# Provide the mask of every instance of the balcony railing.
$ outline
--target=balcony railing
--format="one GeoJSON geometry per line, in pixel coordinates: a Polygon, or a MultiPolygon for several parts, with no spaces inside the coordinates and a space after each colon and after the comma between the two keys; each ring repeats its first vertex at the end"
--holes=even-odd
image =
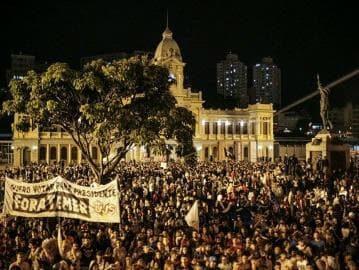
{"type": "Polygon", "coordinates": [[[64,132],[39,132],[39,135],[40,139],[55,138],[55,139],[57,138],[61,138],[70,139],[71,137],[68,133],[64,132]]]}

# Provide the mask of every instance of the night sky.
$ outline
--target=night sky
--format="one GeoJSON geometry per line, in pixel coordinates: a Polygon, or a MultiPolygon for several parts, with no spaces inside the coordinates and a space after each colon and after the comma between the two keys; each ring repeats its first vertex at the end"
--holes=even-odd
{"type": "MultiPolygon", "coordinates": [[[[193,89],[202,90],[205,96],[209,98],[216,92],[216,64],[230,51],[239,55],[239,59],[247,65],[251,74],[251,67],[265,56],[272,56],[275,62],[282,70],[282,88],[283,104],[285,105],[313,91],[316,85],[315,76],[318,71],[325,85],[359,66],[359,42],[357,8],[350,4],[334,1],[335,3],[312,1],[239,1],[142,1],[93,1],[51,1],[47,4],[37,3],[43,1],[28,1],[24,4],[19,2],[1,1],[0,6],[1,27],[0,82],[4,84],[6,68],[10,66],[10,55],[20,53],[34,55],[40,60],[69,62],[72,66],[78,68],[80,57],[113,52],[131,52],[135,50],[154,51],[161,39],[166,23],[166,9],[169,13],[169,26],[182,52],[183,59],[187,63],[186,71],[193,89]]],[[[344,98],[358,102],[359,77],[339,87],[333,95],[341,98],[330,102],[342,102],[344,98]]]]}

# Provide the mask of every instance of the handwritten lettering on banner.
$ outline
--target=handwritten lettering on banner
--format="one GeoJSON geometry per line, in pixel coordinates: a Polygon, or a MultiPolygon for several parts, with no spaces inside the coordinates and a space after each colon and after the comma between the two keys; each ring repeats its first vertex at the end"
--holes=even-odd
{"type": "Polygon", "coordinates": [[[13,216],[36,217],[63,217],[80,219],[95,222],[108,222],[115,223],[119,222],[119,202],[117,182],[113,180],[110,184],[94,187],[85,187],[77,185],[59,176],[45,182],[31,184],[17,181],[7,178],[5,186],[5,213],[13,216]]]}

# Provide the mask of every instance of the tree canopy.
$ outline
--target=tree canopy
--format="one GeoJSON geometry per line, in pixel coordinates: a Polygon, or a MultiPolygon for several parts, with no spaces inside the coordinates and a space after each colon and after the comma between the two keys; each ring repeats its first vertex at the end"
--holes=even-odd
{"type": "MultiPolygon", "coordinates": [[[[124,59],[107,63],[102,60],[96,60],[84,65],[80,71],[75,70],[65,63],[56,63],[49,66],[47,70],[41,73],[31,71],[20,80],[11,80],[10,85],[11,99],[4,102],[3,107],[4,111],[18,113],[23,113],[29,115],[35,124],[44,129],[52,127],[60,127],[70,135],[91,167],[98,180],[104,179],[114,170],[120,161],[133,146],[145,146],[154,151],[163,153],[166,148],[166,140],[174,138],[177,142],[176,152],[181,156],[188,156],[195,151],[192,139],[194,132],[195,119],[190,111],[182,107],[176,107],[176,100],[169,90],[171,82],[168,71],[165,67],[154,65],[147,56],[137,56],[128,59],[124,59]],[[98,164],[91,158],[90,149],[93,145],[97,146],[103,158],[98,164]]],[[[18,128],[25,127],[19,123],[18,128]]]]}

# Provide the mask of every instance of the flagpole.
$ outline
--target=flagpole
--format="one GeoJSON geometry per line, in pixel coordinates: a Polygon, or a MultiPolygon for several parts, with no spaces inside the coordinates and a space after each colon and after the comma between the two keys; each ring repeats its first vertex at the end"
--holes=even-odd
{"type": "Polygon", "coordinates": [[[118,189],[118,194],[119,202],[118,200],[119,208],[118,206],[119,212],[119,234],[121,230],[121,194],[120,190],[119,177],[117,173],[115,180],[116,180],[116,184],[118,189]]]}
{"type": "Polygon", "coordinates": [[[59,253],[62,258],[63,258],[62,249],[62,239],[61,222],[61,217],[59,216],[57,216],[58,231],[57,232],[57,241],[59,253]]]}

